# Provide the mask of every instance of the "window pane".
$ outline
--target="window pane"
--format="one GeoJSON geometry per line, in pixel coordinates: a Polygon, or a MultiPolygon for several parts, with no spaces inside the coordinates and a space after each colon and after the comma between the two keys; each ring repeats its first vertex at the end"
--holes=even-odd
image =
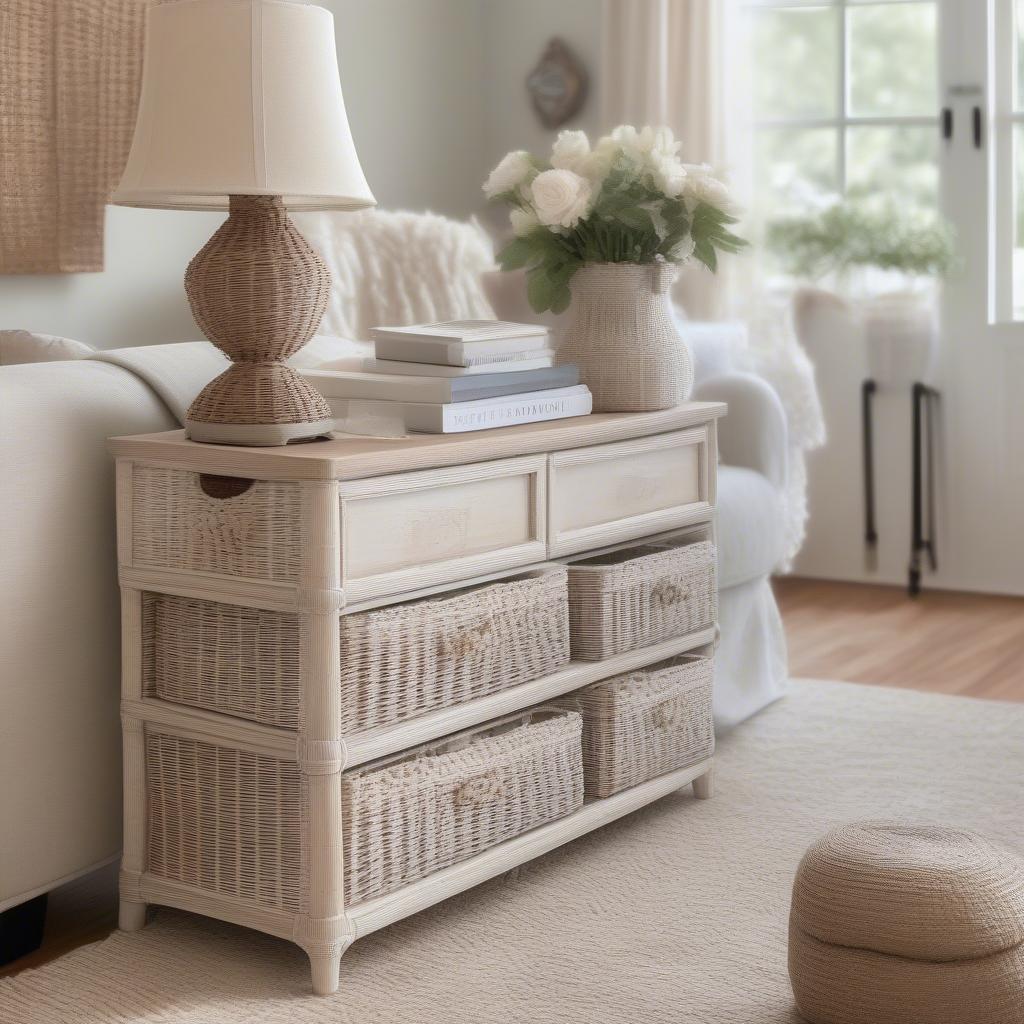
{"type": "Polygon", "coordinates": [[[755,174],[758,213],[767,220],[782,213],[801,213],[838,191],[837,168],[837,131],[833,129],[773,129],[760,129],[756,138],[755,155],[755,174]]]}
{"type": "Polygon", "coordinates": [[[752,11],[752,42],[755,55],[754,84],[754,114],[760,121],[787,118],[828,117],[836,115],[838,79],[838,9],[826,7],[752,11]]]}
{"type": "Polygon", "coordinates": [[[1013,299],[1014,315],[1016,319],[1024,319],[1024,125],[1016,124],[1013,126],[1014,136],[1014,221],[1013,286],[1013,299]]]}
{"type": "Polygon", "coordinates": [[[847,187],[849,192],[892,200],[930,211],[938,211],[938,193],[937,132],[933,126],[860,126],[847,129],[847,187]]]}
{"type": "Polygon", "coordinates": [[[936,8],[932,1],[851,7],[848,11],[849,67],[850,74],[849,91],[851,112],[857,116],[934,115],[937,109],[936,8]]]}

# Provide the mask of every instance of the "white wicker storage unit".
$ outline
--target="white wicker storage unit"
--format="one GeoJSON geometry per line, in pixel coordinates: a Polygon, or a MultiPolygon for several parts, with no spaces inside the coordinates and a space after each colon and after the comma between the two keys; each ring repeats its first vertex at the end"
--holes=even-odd
{"type": "MultiPolygon", "coordinates": [[[[316,993],[336,991],[342,954],[352,941],[546,852],[687,784],[703,799],[711,795],[711,753],[664,772],[671,758],[644,751],[643,782],[584,803],[578,717],[570,710],[525,712],[597,682],[710,648],[716,631],[706,577],[715,496],[716,426],[723,404],[689,403],[660,413],[599,415],[464,435],[341,439],[265,449],[195,444],[178,432],[114,439],[118,489],[118,548],[122,591],[125,832],[121,879],[121,927],[142,928],[148,903],[178,907],[290,938],[309,954],[316,993]],[[682,633],[656,629],[646,645],[569,660],[569,596],[561,603],[565,564],[622,550],[637,600],[679,610],[682,633]],[[676,542],[684,529],[690,556],[704,554],[703,577],[686,567],[684,585],[635,586],[637,573],[664,560],[632,557],[638,542],[676,542]],[[392,786],[445,820],[436,849],[425,850],[385,813],[392,786]],[[429,785],[451,765],[439,805],[429,785]],[[533,649],[517,656],[515,638],[538,637],[533,649]],[[421,693],[408,685],[411,674],[426,681],[421,693]],[[415,847],[415,863],[392,860],[415,847]]],[[[659,728],[674,728],[677,716],[661,716],[659,728]]]]}

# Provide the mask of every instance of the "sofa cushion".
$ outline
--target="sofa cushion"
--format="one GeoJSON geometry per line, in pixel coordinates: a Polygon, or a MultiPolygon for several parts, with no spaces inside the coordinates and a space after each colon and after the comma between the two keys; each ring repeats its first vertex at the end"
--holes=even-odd
{"type": "MultiPolygon", "coordinates": [[[[226,369],[229,364],[226,356],[207,341],[197,341],[98,351],[91,357],[95,360],[113,364],[134,374],[149,385],[166,404],[180,424],[184,425],[189,406],[203,387],[226,369]]],[[[338,368],[355,368],[365,358],[373,354],[372,343],[317,335],[297,353],[287,360],[288,364],[299,369],[316,368],[328,363],[338,368]]]]}
{"type": "Polygon", "coordinates": [[[718,473],[717,535],[719,586],[724,589],[770,574],[785,557],[785,529],[782,494],[761,474],[751,469],[722,465],[718,473]]]}
{"type": "Polygon", "coordinates": [[[66,338],[36,333],[26,330],[0,330],[0,365],[12,365],[86,358],[95,352],[92,347],[82,342],[66,338]]]}

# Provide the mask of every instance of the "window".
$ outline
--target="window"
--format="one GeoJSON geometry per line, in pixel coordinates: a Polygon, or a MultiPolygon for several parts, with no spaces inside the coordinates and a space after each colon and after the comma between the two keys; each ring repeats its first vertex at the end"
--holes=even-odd
{"type": "Polygon", "coordinates": [[[803,211],[835,194],[878,194],[934,213],[938,206],[938,127],[937,0],[761,0],[748,4],[756,137],[754,157],[756,206],[763,217],[803,211]]]}

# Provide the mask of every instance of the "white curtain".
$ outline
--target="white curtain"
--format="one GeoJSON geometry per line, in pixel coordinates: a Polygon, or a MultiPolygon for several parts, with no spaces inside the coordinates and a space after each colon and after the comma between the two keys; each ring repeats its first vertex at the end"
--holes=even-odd
{"type": "MultiPolygon", "coordinates": [[[[709,163],[728,178],[739,195],[746,195],[749,137],[743,112],[745,88],[741,67],[732,59],[741,26],[736,15],[736,0],[605,0],[604,13],[602,87],[602,122],[607,129],[618,124],[667,124],[682,142],[682,155],[686,162],[709,163]]],[[[734,312],[738,284],[736,262],[726,257],[718,277],[697,266],[687,268],[676,289],[677,298],[693,319],[720,319],[734,312]]]]}

